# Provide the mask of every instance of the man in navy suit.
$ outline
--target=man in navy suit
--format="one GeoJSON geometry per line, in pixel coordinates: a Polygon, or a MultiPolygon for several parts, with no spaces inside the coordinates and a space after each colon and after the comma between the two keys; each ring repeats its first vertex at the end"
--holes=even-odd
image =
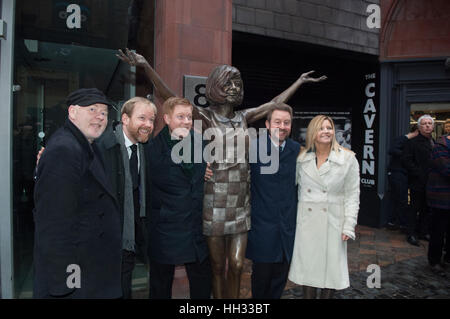
{"type": "MultiPolygon", "coordinates": [[[[295,184],[296,160],[300,150],[300,144],[289,138],[293,114],[291,107],[283,103],[278,103],[269,112],[265,123],[270,135],[259,139],[266,138],[268,153],[274,150],[279,152],[279,168],[274,174],[264,174],[262,167],[271,165],[271,163],[263,164],[258,153],[258,161],[251,164],[251,229],[248,235],[248,243],[246,257],[253,261],[252,272],[252,297],[259,299],[279,299],[286,285],[293,248],[295,235],[297,204],[297,188],[295,184]]],[[[264,141],[259,141],[259,145],[264,141]]]]}

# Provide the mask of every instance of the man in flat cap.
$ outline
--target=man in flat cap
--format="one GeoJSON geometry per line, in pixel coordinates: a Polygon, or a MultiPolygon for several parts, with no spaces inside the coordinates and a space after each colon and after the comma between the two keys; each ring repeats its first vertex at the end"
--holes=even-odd
{"type": "Polygon", "coordinates": [[[122,249],[121,228],[118,203],[108,182],[100,155],[94,140],[100,136],[106,128],[109,102],[103,93],[96,88],[76,90],[67,97],[68,118],[63,126],[52,135],[45,150],[40,159],[37,167],[34,197],[35,203],[34,217],[35,223],[34,271],[34,298],[118,298],[122,297],[121,282],[121,261],[122,249]]]}

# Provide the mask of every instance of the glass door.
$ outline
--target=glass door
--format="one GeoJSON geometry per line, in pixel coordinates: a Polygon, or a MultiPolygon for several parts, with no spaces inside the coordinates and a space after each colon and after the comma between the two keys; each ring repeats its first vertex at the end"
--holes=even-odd
{"type": "Polygon", "coordinates": [[[154,1],[120,0],[74,0],[69,2],[57,0],[16,0],[14,84],[21,86],[14,96],[13,111],[13,228],[15,297],[28,298],[32,296],[32,264],[33,242],[33,178],[37,151],[44,146],[55,130],[61,126],[67,117],[67,107],[64,101],[69,93],[79,88],[96,87],[105,93],[115,104],[116,111],[109,112],[109,120],[119,120],[121,104],[135,94],[135,76],[131,69],[115,56],[117,49],[127,47],[138,50],[153,58],[153,28],[149,28],[153,23],[154,1]]]}

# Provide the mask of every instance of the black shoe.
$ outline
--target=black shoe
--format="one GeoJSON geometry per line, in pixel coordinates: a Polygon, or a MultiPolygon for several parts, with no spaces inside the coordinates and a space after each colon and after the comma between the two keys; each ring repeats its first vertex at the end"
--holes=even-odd
{"type": "Polygon", "coordinates": [[[430,240],[430,235],[428,234],[424,234],[426,235],[419,235],[419,239],[424,240],[429,242],[430,240]]]}
{"type": "Polygon", "coordinates": [[[416,237],[413,235],[411,235],[407,237],[407,242],[412,245],[417,246],[421,245],[420,244],[416,237]]]}

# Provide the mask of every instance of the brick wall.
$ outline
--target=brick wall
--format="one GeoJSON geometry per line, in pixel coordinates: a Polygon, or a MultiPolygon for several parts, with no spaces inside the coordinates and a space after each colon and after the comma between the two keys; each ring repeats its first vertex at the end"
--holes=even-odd
{"type": "Polygon", "coordinates": [[[366,11],[369,4],[379,4],[380,0],[256,0],[233,0],[233,31],[240,31],[255,34],[321,45],[376,55],[379,55],[379,29],[368,29],[366,22],[369,15],[366,11]]]}
{"type": "Polygon", "coordinates": [[[450,1],[446,0],[381,0],[382,16],[382,31],[380,37],[380,60],[412,58],[445,57],[450,55],[450,1]]]}
{"type": "MultiPolygon", "coordinates": [[[[232,40],[231,15],[232,9],[231,0],[156,0],[155,27],[155,70],[172,90],[180,97],[183,93],[183,75],[189,75],[208,76],[209,72],[218,65],[231,63],[231,48],[232,40]]],[[[155,131],[158,132],[163,127],[162,112],[158,112],[158,117],[155,131]]],[[[157,106],[165,102],[155,93],[157,106]]]]}

